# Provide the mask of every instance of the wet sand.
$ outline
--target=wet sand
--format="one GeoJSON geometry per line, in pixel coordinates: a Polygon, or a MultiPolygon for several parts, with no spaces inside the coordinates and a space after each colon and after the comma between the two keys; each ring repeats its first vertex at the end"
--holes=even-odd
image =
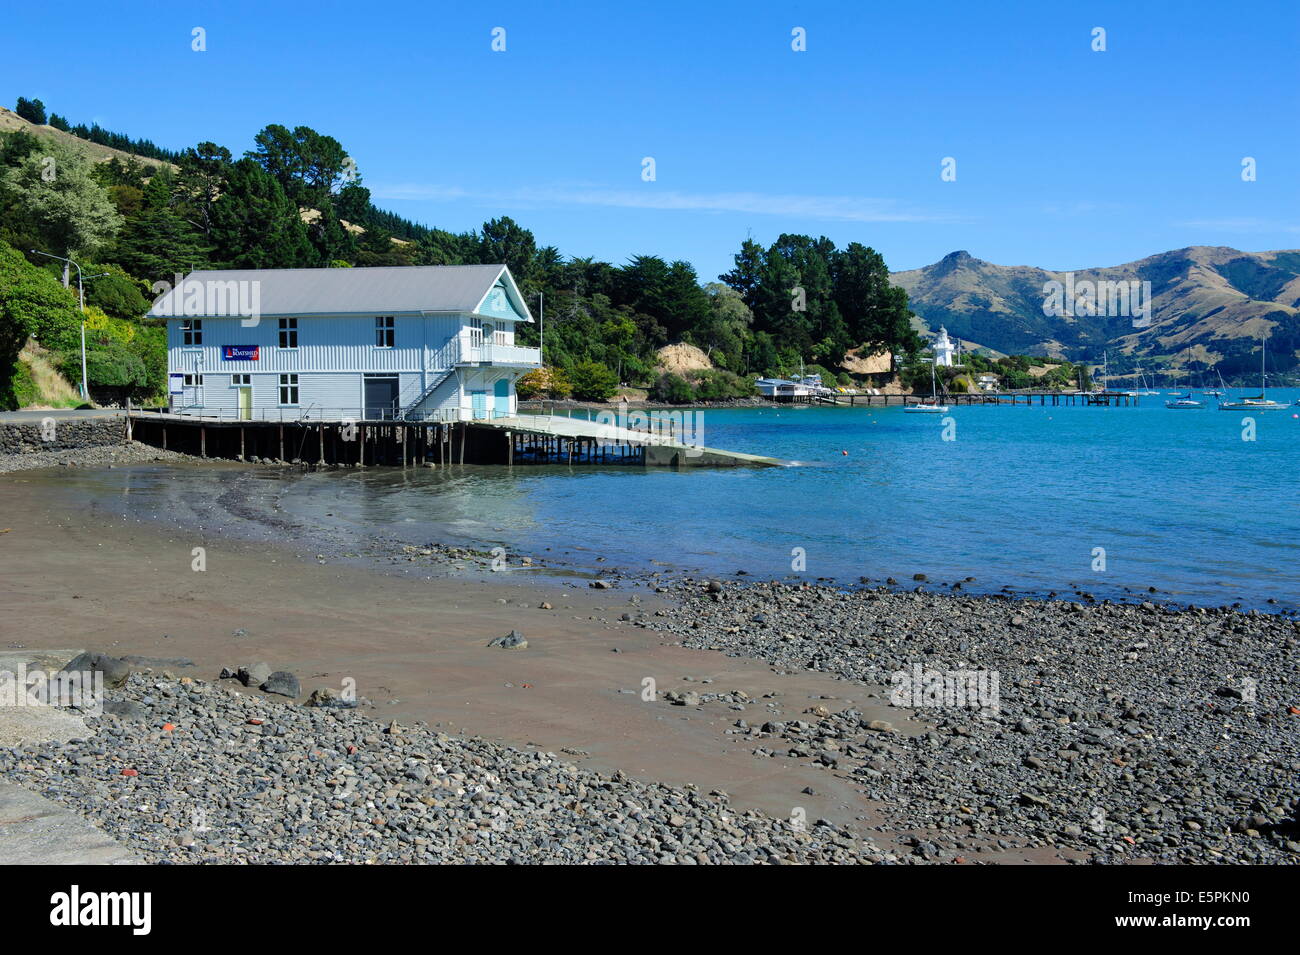
{"type": "Polygon", "coordinates": [[[352,679],[376,718],[426,722],[447,731],[549,750],[597,771],[621,770],[643,779],[727,791],[737,809],[757,809],[787,819],[794,807],[858,830],[881,821],[850,781],[802,761],[752,756],[753,741],[727,731],[736,720],[796,719],[812,705],[861,710],[867,718],[889,719],[901,729],[915,728],[882,702],[882,691],[811,672],[783,675],[759,661],[676,646],[654,631],[619,619],[624,612],[653,614],[664,598],[627,589],[590,590],[585,582],[521,573],[413,578],[358,567],[305,561],[290,550],[236,540],[188,539],[165,528],[55,507],[42,489],[49,476],[11,475],[0,481],[0,647],[46,649],[78,646],[111,654],[190,659],[196,666],[175,671],[214,680],[221,668],[260,661],[298,674],[305,694],[352,679]],[[675,707],[662,698],[668,690],[720,693],[742,690],[754,700],[741,713],[722,703],[675,707]],[[507,651],[485,645],[515,628],[530,640],[524,651],[507,651]],[[659,699],[644,703],[640,694],[646,677],[656,681],[659,699]],[[191,569],[195,546],[206,547],[206,571],[191,569]]]}

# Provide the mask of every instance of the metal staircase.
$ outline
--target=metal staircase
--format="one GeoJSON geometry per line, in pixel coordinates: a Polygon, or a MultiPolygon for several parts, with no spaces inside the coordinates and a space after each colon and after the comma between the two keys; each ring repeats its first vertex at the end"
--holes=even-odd
{"type": "Polygon", "coordinates": [[[428,372],[429,376],[427,385],[414,400],[404,404],[400,417],[406,419],[426,400],[431,396],[436,389],[455,373],[461,357],[460,341],[458,336],[452,338],[435,353],[429,364],[428,372]]]}
{"type": "Polygon", "coordinates": [[[430,382],[417,398],[405,406],[401,413],[401,418],[405,419],[439,387],[444,382],[457,371],[454,366],[433,373],[430,382]]]}

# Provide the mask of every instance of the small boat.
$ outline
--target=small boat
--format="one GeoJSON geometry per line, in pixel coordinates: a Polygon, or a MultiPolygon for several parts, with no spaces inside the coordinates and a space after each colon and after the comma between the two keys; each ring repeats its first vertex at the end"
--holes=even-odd
{"type": "Polygon", "coordinates": [[[1248,411],[1282,410],[1290,406],[1267,398],[1262,394],[1258,396],[1244,397],[1239,400],[1219,402],[1219,410],[1248,411]]]}
{"type": "Polygon", "coordinates": [[[1288,404],[1275,401],[1266,397],[1265,342],[1261,335],[1261,393],[1257,396],[1244,396],[1239,399],[1231,401],[1220,401],[1218,410],[1243,411],[1258,411],[1281,410],[1288,408],[1288,404]]]}
{"type": "Polygon", "coordinates": [[[920,413],[947,413],[950,407],[946,405],[940,405],[931,401],[924,401],[920,403],[907,405],[903,408],[905,413],[919,414],[920,413]]]}
{"type": "Polygon", "coordinates": [[[917,404],[905,405],[904,412],[914,414],[946,414],[949,410],[949,406],[939,404],[937,397],[937,387],[933,362],[931,366],[932,380],[932,389],[930,397],[917,404]]]}
{"type": "MultiPolygon", "coordinates": [[[[1192,396],[1192,387],[1190,380],[1185,386],[1185,393],[1175,391],[1170,393],[1170,400],[1165,401],[1165,408],[1176,410],[1193,410],[1202,409],[1206,406],[1203,401],[1196,400],[1192,396]]],[[[1185,363],[1184,368],[1187,372],[1189,378],[1191,377],[1189,365],[1185,363]]]]}
{"type": "Polygon", "coordinates": [[[1136,372],[1138,380],[1138,389],[1130,394],[1137,396],[1154,396],[1160,393],[1152,388],[1148,385],[1144,372],[1139,365],[1136,372]]]}

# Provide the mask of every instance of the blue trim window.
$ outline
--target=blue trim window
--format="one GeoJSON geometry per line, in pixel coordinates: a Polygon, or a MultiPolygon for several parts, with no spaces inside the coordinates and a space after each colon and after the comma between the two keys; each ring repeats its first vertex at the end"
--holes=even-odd
{"type": "Polygon", "coordinates": [[[298,326],[296,318],[280,318],[279,323],[279,347],[283,349],[298,349],[298,326]]]}
{"type": "Polygon", "coordinates": [[[193,320],[182,322],[180,326],[183,338],[183,346],[188,347],[197,347],[202,346],[202,319],[193,319],[193,320]]]}
{"type": "Polygon", "coordinates": [[[375,318],[375,348],[393,348],[395,339],[395,321],[393,316],[381,316],[375,318]]]}
{"type": "Polygon", "coordinates": [[[299,402],[299,383],[297,374],[280,374],[279,379],[279,405],[284,406],[297,406],[299,402]]]}

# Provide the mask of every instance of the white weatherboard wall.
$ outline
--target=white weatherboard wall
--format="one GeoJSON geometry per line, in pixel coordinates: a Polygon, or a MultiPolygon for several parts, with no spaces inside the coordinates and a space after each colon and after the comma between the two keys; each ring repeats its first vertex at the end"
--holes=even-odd
{"type": "MultiPolygon", "coordinates": [[[[263,317],[254,323],[238,317],[202,318],[202,346],[184,346],[182,329],[191,319],[168,319],[169,374],[203,375],[203,388],[188,388],[173,397],[173,411],[235,418],[239,413],[239,387],[233,385],[232,375],[250,375],[253,417],[293,419],[304,413],[335,418],[361,416],[364,403],[364,380],[367,375],[397,376],[399,410],[410,406],[443,369],[451,367],[451,357],[478,358],[471,341],[470,324],[481,320],[478,316],[456,315],[394,314],[394,347],[375,346],[375,315],[314,315],[297,317],[297,348],[281,348],[279,318],[263,317]],[[298,403],[292,407],[280,404],[280,374],[298,374],[298,403]],[[257,346],[258,360],[222,360],[225,346],[257,346]]],[[[513,382],[523,370],[514,366],[463,367],[445,379],[419,407],[425,413],[458,409],[464,418],[472,416],[472,390],[487,390],[487,406],[499,415],[502,411],[493,392],[496,380],[509,379],[509,414],[516,410],[513,382]]],[[[514,327],[512,321],[487,319],[501,334],[494,343],[513,347],[514,327]]]]}

